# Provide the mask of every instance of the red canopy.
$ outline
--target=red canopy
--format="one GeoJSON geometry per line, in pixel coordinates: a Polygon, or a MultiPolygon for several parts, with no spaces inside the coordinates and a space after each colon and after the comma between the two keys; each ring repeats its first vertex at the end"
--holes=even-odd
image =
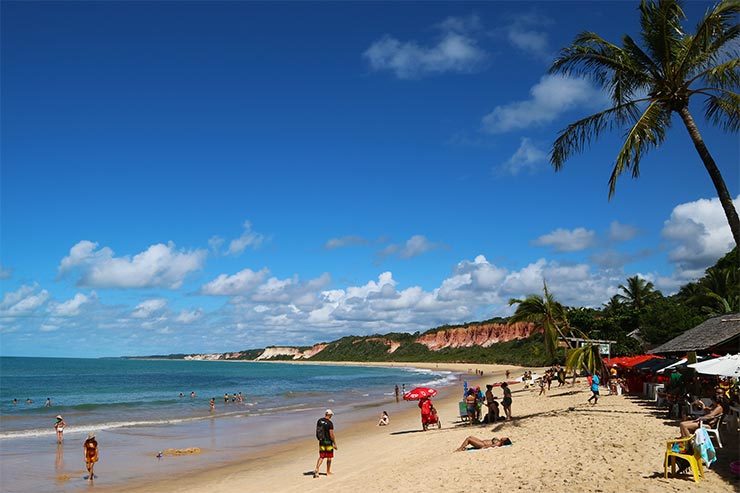
{"type": "Polygon", "coordinates": [[[615,357],[610,359],[604,358],[604,364],[611,365],[615,364],[622,367],[626,368],[630,368],[641,363],[654,359],[661,359],[663,358],[650,354],[652,355],[639,355],[635,356],[615,357]]]}

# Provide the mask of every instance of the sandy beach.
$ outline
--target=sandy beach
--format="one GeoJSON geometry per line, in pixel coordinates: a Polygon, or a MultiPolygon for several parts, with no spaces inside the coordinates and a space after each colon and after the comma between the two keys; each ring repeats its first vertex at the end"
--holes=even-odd
{"type": "MultiPolygon", "coordinates": [[[[442,430],[421,431],[418,409],[414,403],[403,403],[392,413],[390,427],[377,427],[375,419],[342,427],[342,416],[335,416],[338,449],[335,455],[332,476],[315,479],[310,475],[318,455],[312,429],[295,431],[295,441],[235,459],[236,463],[156,482],[137,482],[115,491],[170,492],[320,491],[329,488],[335,491],[412,491],[421,488],[431,492],[503,490],[565,492],[584,491],[607,492],[730,492],[735,490],[724,463],[706,472],[706,479],[698,485],[687,479],[676,478],[664,479],[662,463],[665,441],[677,435],[677,427],[640,399],[622,396],[604,396],[595,407],[588,406],[585,380],[575,386],[553,387],[546,396],[538,396],[539,389],[524,390],[520,384],[512,386],[514,420],[493,425],[469,426],[458,420],[458,404],[462,389],[455,387],[444,390],[435,400],[443,425],[442,430]],[[514,442],[511,447],[452,453],[469,434],[483,438],[507,436],[514,442]]],[[[485,376],[466,375],[470,384],[479,385],[501,381],[507,368],[512,370],[512,377],[521,375],[522,368],[488,365],[454,364],[408,364],[412,366],[464,372],[471,368],[483,370],[485,376]]],[[[737,438],[728,436],[719,460],[725,461],[737,447],[737,438]]],[[[98,483],[96,489],[114,490],[98,483]]],[[[493,391],[501,398],[500,388],[493,391]]]]}

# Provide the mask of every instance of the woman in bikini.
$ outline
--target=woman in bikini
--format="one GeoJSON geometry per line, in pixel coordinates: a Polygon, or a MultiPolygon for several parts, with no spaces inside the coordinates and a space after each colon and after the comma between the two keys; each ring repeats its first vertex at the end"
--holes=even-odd
{"type": "Polygon", "coordinates": [[[716,420],[718,420],[725,411],[723,404],[718,396],[716,396],[711,398],[712,404],[707,410],[706,414],[694,420],[683,421],[679,424],[681,437],[689,437],[699,428],[700,428],[703,422],[707,423],[709,426],[713,426],[716,420]]]}
{"type": "Polygon", "coordinates": [[[511,414],[512,394],[509,388],[508,383],[505,382],[500,385],[503,391],[504,397],[502,403],[505,413],[507,421],[511,419],[511,414]]]}
{"type": "Polygon", "coordinates": [[[498,438],[494,437],[489,440],[482,439],[472,436],[468,436],[458,448],[453,451],[457,452],[467,450],[468,445],[472,446],[473,449],[482,449],[496,447],[500,447],[506,445],[511,445],[511,440],[507,437],[498,438]]]}
{"type": "Polygon", "coordinates": [[[62,443],[63,439],[63,432],[66,425],[66,424],[61,415],[57,415],[56,417],[56,421],[54,425],[54,428],[56,432],[57,438],[57,443],[62,443]]]}

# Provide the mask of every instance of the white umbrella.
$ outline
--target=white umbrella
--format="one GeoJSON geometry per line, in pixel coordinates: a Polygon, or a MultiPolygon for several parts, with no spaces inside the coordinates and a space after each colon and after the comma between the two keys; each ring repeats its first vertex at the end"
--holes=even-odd
{"type": "Polygon", "coordinates": [[[729,354],[725,356],[688,365],[687,366],[694,369],[699,373],[704,374],[740,378],[740,354],[730,355],[729,354]]]}

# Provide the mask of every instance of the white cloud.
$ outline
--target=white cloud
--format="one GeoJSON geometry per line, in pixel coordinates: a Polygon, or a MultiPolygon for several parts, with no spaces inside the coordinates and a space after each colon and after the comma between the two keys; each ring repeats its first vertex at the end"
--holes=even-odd
{"type": "Polygon", "coordinates": [[[262,282],[269,272],[266,268],[256,272],[247,268],[230,276],[226,274],[222,274],[213,280],[202,286],[201,293],[208,295],[237,295],[246,293],[253,290],[262,282]]]}
{"type": "Polygon", "coordinates": [[[548,18],[531,12],[527,14],[520,14],[512,17],[511,23],[504,28],[503,32],[506,38],[513,46],[526,53],[544,61],[550,59],[552,55],[549,45],[548,35],[542,28],[554,22],[548,18]]]}
{"type": "Polygon", "coordinates": [[[482,122],[485,131],[492,133],[500,133],[551,123],[563,113],[575,108],[594,108],[603,106],[606,102],[606,97],[587,80],[557,75],[545,75],[530,90],[531,98],[526,100],[514,102],[498,106],[490,113],[484,116],[482,122]]]}
{"type": "Polygon", "coordinates": [[[81,293],[76,293],[74,297],[64,302],[59,303],[53,306],[51,313],[56,316],[69,317],[79,315],[82,306],[96,299],[96,294],[93,292],[89,297],[81,293]]]}
{"type": "Polygon", "coordinates": [[[182,310],[175,319],[176,321],[181,323],[188,324],[192,323],[202,318],[203,314],[203,310],[199,308],[195,310],[182,310]]]}
{"type": "Polygon", "coordinates": [[[532,243],[541,246],[548,246],[553,247],[555,251],[562,252],[570,252],[583,250],[592,246],[595,240],[595,232],[581,227],[570,230],[559,228],[547,234],[541,236],[532,243]]]}
{"type": "Polygon", "coordinates": [[[404,259],[412,258],[442,247],[443,245],[431,242],[424,235],[414,235],[402,244],[390,244],[378,253],[381,257],[394,256],[404,259]]]}
{"type": "Polygon", "coordinates": [[[513,175],[517,175],[519,172],[524,171],[534,172],[540,168],[540,164],[547,162],[548,156],[546,152],[541,149],[528,138],[523,137],[517,150],[508,160],[497,168],[499,171],[513,175]]]}
{"type": "Polygon", "coordinates": [[[221,247],[225,241],[224,239],[218,236],[214,235],[208,240],[208,244],[213,254],[218,255],[221,247]]]}
{"type": "Polygon", "coordinates": [[[370,241],[360,236],[356,236],[352,235],[350,236],[345,236],[336,238],[332,238],[327,241],[324,246],[325,249],[330,250],[352,246],[366,245],[370,241]]]}
{"type": "MultiPolygon", "coordinates": [[[[711,199],[701,199],[691,202],[680,204],[674,208],[669,219],[665,221],[662,234],[673,246],[669,254],[669,259],[676,264],[677,274],[681,279],[694,279],[703,275],[703,271],[732,248],[734,243],[727,220],[718,198],[711,199]]],[[[740,195],[733,202],[736,209],[740,208],[740,195]]]]}
{"type": "Polygon", "coordinates": [[[10,279],[9,278],[13,276],[12,275],[12,269],[7,268],[0,264],[0,280],[10,279]]]}
{"type": "Polygon", "coordinates": [[[625,224],[622,224],[617,221],[612,221],[610,225],[608,236],[611,241],[620,242],[627,241],[632,239],[638,234],[638,230],[633,226],[625,224]]]}
{"type": "Polygon", "coordinates": [[[146,300],[138,304],[131,314],[132,318],[150,318],[152,315],[159,314],[166,308],[167,302],[165,299],[157,298],[146,300]]]}
{"type": "Polygon", "coordinates": [[[5,293],[0,304],[0,315],[7,316],[22,316],[31,314],[37,309],[46,303],[49,298],[49,293],[46,289],[39,290],[39,286],[35,284],[33,285],[23,285],[14,291],[5,293]]]}
{"type": "Polygon", "coordinates": [[[237,255],[243,252],[247,247],[258,248],[265,240],[265,236],[252,230],[252,226],[251,222],[247,220],[243,225],[244,230],[241,236],[231,241],[228,249],[226,253],[229,255],[237,255]]]}
{"type": "Polygon", "coordinates": [[[77,269],[81,275],[78,284],[83,286],[113,288],[136,288],[153,287],[180,288],[187,274],[202,269],[206,255],[205,250],[177,251],[173,242],[152,245],[146,250],[134,256],[115,257],[113,250],[107,247],[98,248],[98,244],[84,239],[72,247],[68,256],[63,258],[58,270],[62,275],[77,269]]]}
{"type": "Polygon", "coordinates": [[[374,42],[363,54],[373,70],[387,70],[393,72],[399,79],[411,79],[450,72],[463,73],[471,72],[478,68],[486,57],[485,51],[479,47],[477,41],[467,33],[480,27],[479,19],[474,16],[466,18],[448,18],[437,26],[443,33],[436,44],[429,46],[421,45],[414,41],[403,42],[391,36],[387,35],[374,42]]]}

